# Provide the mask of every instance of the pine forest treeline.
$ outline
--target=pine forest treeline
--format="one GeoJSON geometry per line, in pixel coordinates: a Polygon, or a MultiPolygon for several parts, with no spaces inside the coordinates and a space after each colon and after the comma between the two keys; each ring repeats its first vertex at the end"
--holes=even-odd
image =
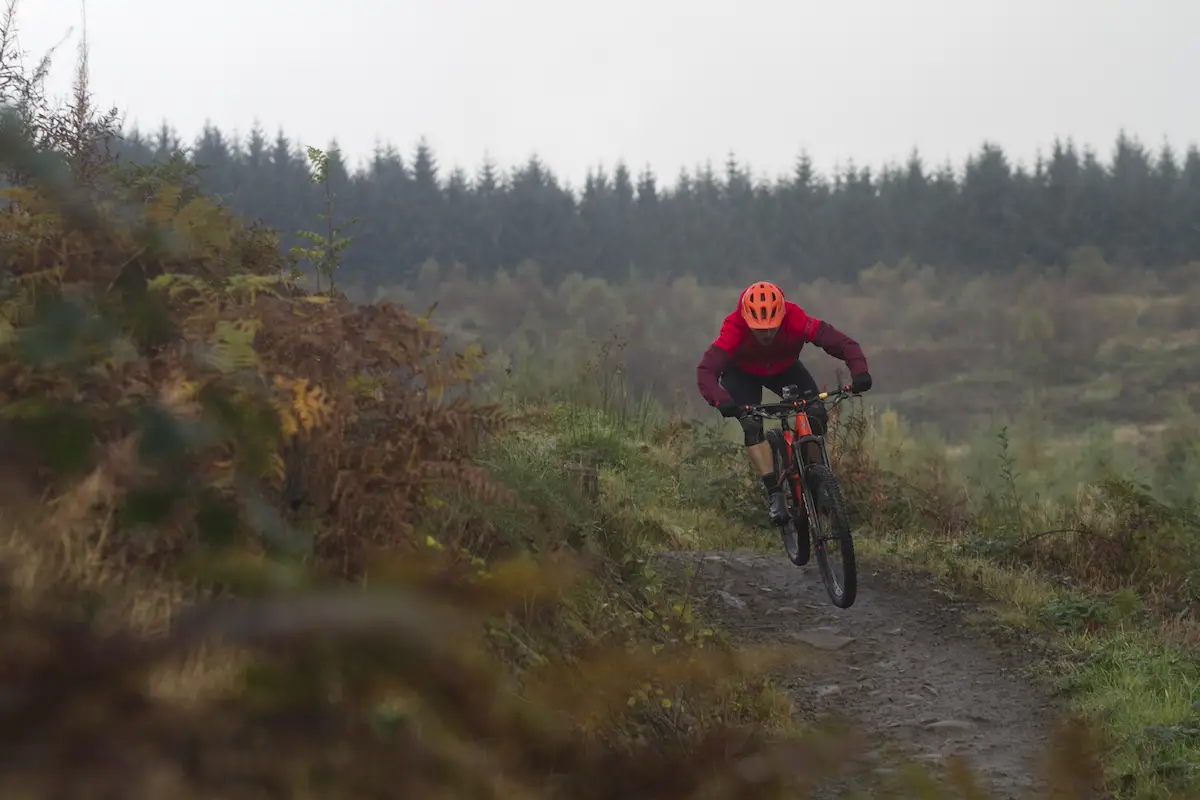
{"type": "MultiPolygon", "coordinates": [[[[720,168],[705,166],[679,174],[668,192],[649,168],[635,174],[623,164],[591,173],[582,188],[573,192],[537,157],[506,173],[486,159],[474,172],[441,169],[434,151],[422,141],[408,154],[382,146],[362,165],[351,170],[334,144],[330,146],[337,218],[361,218],[349,231],[355,238],[344,255],[341,280],[367,288],[406,282],[426,260],[463,265],[472,274],[489,274],[533,260],[549,280],[575,271],[621,281],[633,266],[642,276],[669,279],[690,273],[705,283],[732,284],[763,276],[802,281],[817,279],[848,280],[877,262],[895,264],[905,258],[950,269],[977,272],[1065,264],[1078,247],[1095,247],[1113,264],[1156,268],[1200,261],[1200,153],[1194,145],[1181,154],[1166,144],[1155,150],[1122,133],[1107,160],[1068,141],[1059,141],[1030,167],[1013,163],[999,146],[986,143],[963,165],[929,166],[915,152],[906,163],[878,168],[848,165],[829,177],[816,174],[809,156],[801,154],[792,173],[768,183],[751,179],[749,169],[731,155],[720,168]]],[[[208,125],[187,152],[186,161],[200,166],[199,183],[247,217],[261,219],[288,237],[298,229],[313,229],[324,205],[321,189],[309,181],[309,164],[302,147],[281,132],[271,139],[257,128],[245,137],[232,136],[208,125]]],[[[122,157],[137,162],[166,158],[185,147],[167,125],[151,136],[131,131],[120,145],[122,157]]]]}

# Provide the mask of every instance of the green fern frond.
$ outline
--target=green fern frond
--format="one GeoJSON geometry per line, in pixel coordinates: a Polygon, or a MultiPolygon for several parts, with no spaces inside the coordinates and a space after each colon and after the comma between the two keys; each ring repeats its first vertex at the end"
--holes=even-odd
{"type": "Polygon", "coordinates": [[[217,323],[214,334],[214,341],[205,357],[207,363],[224,373],[245,369],[255,368],[259,366],[259,357],[252,344],[259,328],[257,321],[242,321],[236,322],[222,321],[217,323]]]}

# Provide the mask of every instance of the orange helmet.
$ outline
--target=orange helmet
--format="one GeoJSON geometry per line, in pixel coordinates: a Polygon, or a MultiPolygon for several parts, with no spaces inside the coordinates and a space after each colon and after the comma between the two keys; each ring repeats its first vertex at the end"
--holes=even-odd
{"type": "Polygon", "coordinates": [[[751,329],[771,329],[781,325],[785,313],[784,294],[777,285],[767,282],[759,282],[752,284],[741,296],[741,314],[751,329]]]}

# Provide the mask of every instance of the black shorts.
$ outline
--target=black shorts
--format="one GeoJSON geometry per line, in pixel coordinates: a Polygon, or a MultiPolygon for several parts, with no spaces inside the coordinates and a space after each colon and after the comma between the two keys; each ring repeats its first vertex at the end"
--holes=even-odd
{"type": "MultiPolygon", "coordinates": [[[[807,369],[799,360],[780,373],[764,376],[756,375],[736,367],[731,367],[722,374],[720,381],[722,386],[730,395],[733,401],[739,405],[751,405],[763,402],[763,388],[767,388],[776,394],[781,396],[784,386],[795,385],[799,390],[802,397],[810,393],[815,394],[820,391],[815,380],[807,369]]],[[[812,405],[807,412],[814,434],[823,435],[826,429],[827,414],[823,405],[818,403],[812,405]]]]}

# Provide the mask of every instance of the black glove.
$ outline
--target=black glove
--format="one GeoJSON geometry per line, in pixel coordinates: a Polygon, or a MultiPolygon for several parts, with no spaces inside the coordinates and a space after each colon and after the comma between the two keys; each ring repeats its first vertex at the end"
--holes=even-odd
{"type": "Polygon", "coordinates": [[[720,402],[716,407],[723,417],[729,418],[738,417],[741,413],[741,407],[730,399],[720,402]]]}
{"type": "Polygon", "coordinates": [[[870,373],[864,372],[853,376],[850,388],[853,393],[860,393],[868,391],[872,385],[872,379],[870,373]]]}

